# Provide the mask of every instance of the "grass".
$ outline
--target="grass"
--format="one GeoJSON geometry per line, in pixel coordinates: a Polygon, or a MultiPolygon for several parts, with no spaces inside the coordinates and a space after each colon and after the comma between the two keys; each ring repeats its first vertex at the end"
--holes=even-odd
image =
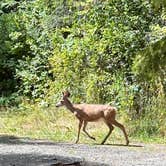
{"type": "MultiPolygon", "coordinates": [[[[0,121],[0,131],[1,135],[3,134],[12,135],[20,137],[29,137],[35,139],[44,139],[51,140],[57,142],[69,142],[74,143],[76,139],[77,135],[78,121],[68,110],[64,109],[57,109],[53,107],[43,109],[35,106],[31,106],[30,109],[25,108],[21,110],[5,111],[1,112],[0,121]]],[[[80,143],[92,144],[100,143],[107,133],[108,129],[106,125],[101,121],[97,123],[88,123],[87,129],[92,136],[96,137],[97,142],[90,139],[81,131],[80,138],[80,143]]],[[[106,142],[109,144],[125,144],[125,140],[123,134],[120,129],[116,128],[106,142]]],[[[135,137],[131,136],[130,138],[131,142],[135,142],[158,143],[166,143],[165,139],[153,137],[152,138],[142,135],[135,137]]],[[[127,123],[123,125],[128,126],[127,123]]]]}
{"type": "MultiPolygon", "coordinates": [[[[68,142],[73,142],[76,140],[77,134],[78,121],[68,110],[60,109],[56,110],[55,108],[40,109],[36,108],[35,109],[23,111],[13,111],[1,112],[0,123],[0,133],[3,134],[13,135],[21,137],[29,137],[37,139],[45,139],[57,141],[68,142]]],[[[97,142],[98,143],[100,143],[109,130],[103,122],[99,122],[97,123],[89,123],[87,127],[87,129],[91,135],[95,136],[97,140],[97,142]]],[[[120,130],[116,129],[109,139],[107,143],[114,143],[115,139],[118,143],[125,142],[123,135],[120,130]]],[[[81,132],[80,139],[80,143],[87,143],[91,144],[96,143],[96,142],[95,142],[87,137],[83,132],[81,132]]]]}

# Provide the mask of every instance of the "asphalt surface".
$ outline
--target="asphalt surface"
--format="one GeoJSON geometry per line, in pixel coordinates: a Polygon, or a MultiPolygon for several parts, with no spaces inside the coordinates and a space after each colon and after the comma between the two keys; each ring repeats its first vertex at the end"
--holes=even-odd
{"type": "Polygon", "coordinates": [[[44,140],[32,140],[28,138],[18,138],[11,136],[0,136],[0,166],[61,166],[65,165],[78,166],[166,166],[166,145],[150,144],[134,143],[130,143],[129,147],[120,144],[100,145],[74,144],[70,143],[60,143],[52,142],[44,140]]]}

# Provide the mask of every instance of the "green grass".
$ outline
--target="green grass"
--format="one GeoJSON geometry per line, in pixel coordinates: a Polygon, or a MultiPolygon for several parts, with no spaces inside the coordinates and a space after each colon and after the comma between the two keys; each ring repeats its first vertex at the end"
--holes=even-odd
{"type": "MultiPolygon", "coordinates": [[[[34,108],[34,109],[23,111],[13,111],[1,112],[0,123],[0,133],[3,134],[13,135],[21,137],[29,137],[39,139],[45,139],[57,141],[68,142],[75,142],[77,135],[78,125],[78,121],[68,110],[51,108],[43,109],[34,108]]],[[[102,122],[94,123],[89,123],[87,127],[87,129],[91,135],[95,136],[97,140],[96,142],[90,139],[82,132],[81,131],[80,139],[80,143],[87,143],[91,144],[96,143],[100,143],[106,134],[107,134],[108,130],[107,126],[101,121],[102,122]]],[[[114,142],[120,143],[125,142],[123,134],[119,129],[115,129],[115,130],[111,136],[108,140],[107,143],[116,143],[114,142]]]]}
{"type": "MultiPolygon", "coordinates": [[[[17,110],[1,112],[0,119],[0,131],[1,135],[3,134],[12,135],[20,137],[29,137],[35,139],[43,139],[52,140],[56,142],[69,142],[74,143],[76,139],[77,135],[78,125],[78,121],[68,110],[64,109],[57,109],[53,107],[42,109],[35,106],[31,106],[30,110],[26,108],[18,111],[17,110]]],[[[96,138],[96,142],[90,139],[81,131],[80,139],[79,143],[93,144],[100,143],[107,133],[108,129],[106,125],[101,121],[97,123],[88,123],[87,129],[91,135],[92,135],[96,138]]],[[[159,138],[153,137],[151,138],[143,135],[135,136],[137,137],[130,136],[130,141],[134,143],[135,142],[160,143],[166,143],[166,140],[163,138],[159,138]]],[[[116,128],[106,142],[109,144],[125,144],[125,139],[120,129],[116,128]]],[[[130,135],[130,130],[127,124],[124,124],[126,127],[130,135]]]]}

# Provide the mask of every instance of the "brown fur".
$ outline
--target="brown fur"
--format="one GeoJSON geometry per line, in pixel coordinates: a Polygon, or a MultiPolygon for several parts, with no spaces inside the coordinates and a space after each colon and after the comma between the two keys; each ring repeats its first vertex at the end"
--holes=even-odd
{"type": "Polygon", "coordinates": [[[109,105],[91,104],[72,104],[68,98],[70,95],[71,94],[67,91],[65,91],[64,93],[63,91],[63,96],[62,100],[55,106],[59,107],[64,105],[68,109],[76,116],[79,121],[78,135],[77,138],[76,143],[78,143],[79,139],[80,131],[83,123],[83,130],[87,135],[90,138],[94,140],[96,139],[90,135],[86,130],[87,123],[96,121],[100,119],[103,119],[105,123],[109,128],[109,132],[108,133],[104,139],[101,144],[104,144],[107,139],[110,135],[113,129],[114,129],[113,125],[118,127],[123,131],[126,141],[126,145],[130,144],[129,143],[128,137],[124,126],[115,120],[116,114],[116,108],[109,105]]]}

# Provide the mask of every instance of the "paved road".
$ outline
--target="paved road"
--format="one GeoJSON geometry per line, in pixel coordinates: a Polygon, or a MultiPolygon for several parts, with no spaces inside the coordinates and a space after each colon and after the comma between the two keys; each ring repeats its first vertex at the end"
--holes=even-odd
{"type": "Polygon", "coordinates": [[[162,145],[137,144],[131,143],[130,146],[116,145],[88,145],[82,144],[60,143],[51,142],[44,140],[31,140],[27,138],[18,138],[10,136],[0,136],[0,166],[55,166],[59,162],[68,164],[73,162],[77,162],[82,163],[79,165],[92,166],[124,166],[166,166],[166,146],[162,145]]]}

